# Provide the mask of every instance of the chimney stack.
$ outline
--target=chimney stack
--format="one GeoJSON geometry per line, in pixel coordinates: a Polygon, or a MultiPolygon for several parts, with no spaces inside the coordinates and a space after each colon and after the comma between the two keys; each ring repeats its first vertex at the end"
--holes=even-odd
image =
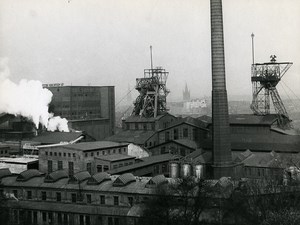
{"type": "Polygon", "coordinates": [[[229,124],[228,104],[226,87],[225,72],[224,46],[223,31],[222,4],[222,0],[210,0],[211,18],[211,46],[212,68],[212,109],[213,155],[213,164],[214,178],[217,179],[224,176],[231,177],[233,174],[233,167],[231,151],[230,129],[229,124]]]}

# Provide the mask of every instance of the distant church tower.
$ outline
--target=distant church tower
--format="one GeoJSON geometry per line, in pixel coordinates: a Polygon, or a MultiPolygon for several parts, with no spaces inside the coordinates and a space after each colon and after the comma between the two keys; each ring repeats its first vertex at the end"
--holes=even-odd
{"type": "Polygon", "coordinates": [[[186,82],[185,89],[183,92],[183,101],[190,101],[190,91],[187,86],[187,84],[186,82]]]}

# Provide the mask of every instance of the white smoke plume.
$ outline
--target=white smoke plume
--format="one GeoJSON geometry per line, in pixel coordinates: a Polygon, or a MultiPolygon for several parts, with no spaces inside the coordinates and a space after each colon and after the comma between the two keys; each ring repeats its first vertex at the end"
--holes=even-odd
{"type": "MultiPolygon", "coordinates": [[[[50,122],[53,127],[53,115],[49,115],[48,110],[48,106],[51,101],[53,94],[49,90],[42,87],[42,83],[40,81],[32,80],[27,80],[23,79],[17,84],[13,82],[8,78],[10,74],[8,63],[8,58],[1,58],[0,61],[0,113],[7,113],[15,115],[20,115],[29,119],[33,121],[37,128],[38,128],[40,122],[43,126],[47,127],[50,122]]],[[[59,122],[59,118],[54,120],[59,123],[65,124],[68,122],[59,122]]],[[[68,130],[64,128],[65,131],[68,130]]]]}
{"type": "Polygon", "coordinates": [[[50,117],[48,123],[47,131],[54,131],[59,130],[61,132],[69,132],[68,123],[67,119],[63,118],[62,118],[59,116],[54,117],[52,113],[49,114],[50,117]]]}

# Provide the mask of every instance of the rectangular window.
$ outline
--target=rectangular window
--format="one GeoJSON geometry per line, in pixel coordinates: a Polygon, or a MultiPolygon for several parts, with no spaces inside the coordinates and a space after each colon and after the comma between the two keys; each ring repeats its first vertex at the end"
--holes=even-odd
{"type": "Polygon", "coordinates": [[[48,152],[45,152],[45,155],[48,156],[48,152]]]}
{"type": "Polygon", "coordinates": [[[113,218],[112,217],[108,217],[108,225],[113,225],[113,218]]]}
{"type": "Polygon", "coordinates": [[[61,193],[60,192],[56,192],[56,200],[57,202],[61,202],[61,193]]]}
{"type": "Polygon", "coordinates": [[[104,165],[103,168],[104,172],[109,170],[109,169],[108,165],[104,165]]]}
{"type": "Polygon", "coordinates": [[[71,153],[68,153],[68,157],[71,157],[71,153]]]}
{"type": "Polygon", "coordinates": [[[85,217],[86,221],[86,225],[90,225],[91,224],[90,220],[90,216],[87,216],[85,217]]]}
{"type": "Polygon", "coordinates": [[[130,205],[131,207],[133,204],[133,197],[128,197],[128,202],[130,205]]]}
{"type": "Polygon", "coordinates": [[[57,156],[57,152],[54,152],[54,156],[57,156]]]}
{"type": "Polygon", "coordinates": [[[52,173],[53,169],[53,165],[52,160],[48,160],[48,173],[52,173]]]}
{"type": "Polygon", "coordinates": [[[92,173],[92,168],[90,167],[92,167],[91,164],[92,163],[87,163],[87,170],[91,175],[92,173]]]}
{"type": "Polygon", "coordinates": [[[52,156],[52,152],[50,152],[50,156],[52,156]]]}
{"type": "Polygon", "coordinates": [[[91,194],[86,194],[87,203],[90,204],[91,204],[92,200],[91,199],[91,194]]]}
{"type": "Polygon", "coordinates": [[[43,201],[47,200],[47,193],[44,191],[41,192],[41,197],[43,201]]]}
{"type": "Polygon", "coordinates": [[[57,213],[57,220],[58,224],[62,224],[62,214],[61,213],[57,213]]]}
{"type": "Polygon", "coordinates": [[[63,218],[64,216],[64,225],[68,225],[68,215],[66,214],[64,214],[63,218]]]}
{"type": "Polygon", "coordinates": [[[183,137],[186,138],[188,137],[188,128],[184,128],[183,131],[183,137]]]}
{"type": "Polygon", "coordinates": [[[166,147],[164,146],[165,147],[161,147],[161,154],[166,154],[167,152],[166,151],[166,147]]]}
{"type": "Polygon", "coordinates": [[[43,222],[46,222],[47,220],[47,216],[46,212],[42,212],[42,218],[43,222]]]}
{"type": "Polygon", "coordinates": [[[71,177],[74,173],[74,162],[70,162],[69,160],[68,164],[69,170],[69,175],[71,175],[71,177]]]}
{"type": "Polygon", "coordinates": [[[114,205],[119,205],[119,197],[117,196],[112,197],[114,198],[114,205]]]}
{"type": "Polygon", "coordinates": [[[174,140],[177,140],[178,138],[178,128],[175,128],[174,131],[174,140]]]}
{"type": "Polygon", "coordinates": [[[48,218],[49,224],[52,224],[53,222],[53,213],[52,212],[48,212],[48,218]]]}
{"type": "Polygon", "coordinates": [[[63,162],[62,161],[58,161],[58,170],[63,170],[63,162]]]}
{"type": "Polygon", "coordinates": [[[13,193],[16,198],[18,198],[18,190],[13,190],[13,193]]]}
{"type": "Polygon", "coordinates": [[[105,196],[104,195],[100,195],[100,204],[104,205],[105,203],[105,196]]]}
{"type": "Polygon", "coordinates": [[[84,216],[82,215],[80,215],[80,225],[84,225],[84,216]]]}
{"type": "Polygon", "coordinates": [[[97,170],[98,174],[100,172],[102,172],[102,165],[97,165],[97,170]]]}
{"type": "Polygon", "coordinates": [[[76,193],[72,193],[71,195],[71,199],[73,203],[76,203],[77,201],[76,193]]]}
{"type": "Polygon", "coordinates": [[[32,199],[32,191],[27,191],[27,199],[32,199]]]}
{"type": "Polygon", "coordinates": [[[165,132],[165,141],[169,141],[170,139],[170,133],[169,132],[165,132]]]}

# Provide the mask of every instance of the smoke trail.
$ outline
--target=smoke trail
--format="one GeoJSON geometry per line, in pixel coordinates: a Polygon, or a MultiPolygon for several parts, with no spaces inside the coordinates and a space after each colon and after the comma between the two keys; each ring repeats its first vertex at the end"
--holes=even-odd
{"type": "Polygon", "coordinates": [[[20,115],[29,119],[32,120],[37,129],[40,123],[47,128],[49,123],[52,128],[56,127],[65,131],[68,131],[67,127],[67,120],[53,117],[53,115],[49,115],[48,110],[48,106],[51,101],[53,94],[49,90],[42,87],[42,83],[40,81],[32,80],[27,80],[23,79],[17,84],[13,82],[8,78],[10,74],[8,63],[8,58],[1,58],[0,61],[0,113],[7,113],[15,115],[20,115]]]}

